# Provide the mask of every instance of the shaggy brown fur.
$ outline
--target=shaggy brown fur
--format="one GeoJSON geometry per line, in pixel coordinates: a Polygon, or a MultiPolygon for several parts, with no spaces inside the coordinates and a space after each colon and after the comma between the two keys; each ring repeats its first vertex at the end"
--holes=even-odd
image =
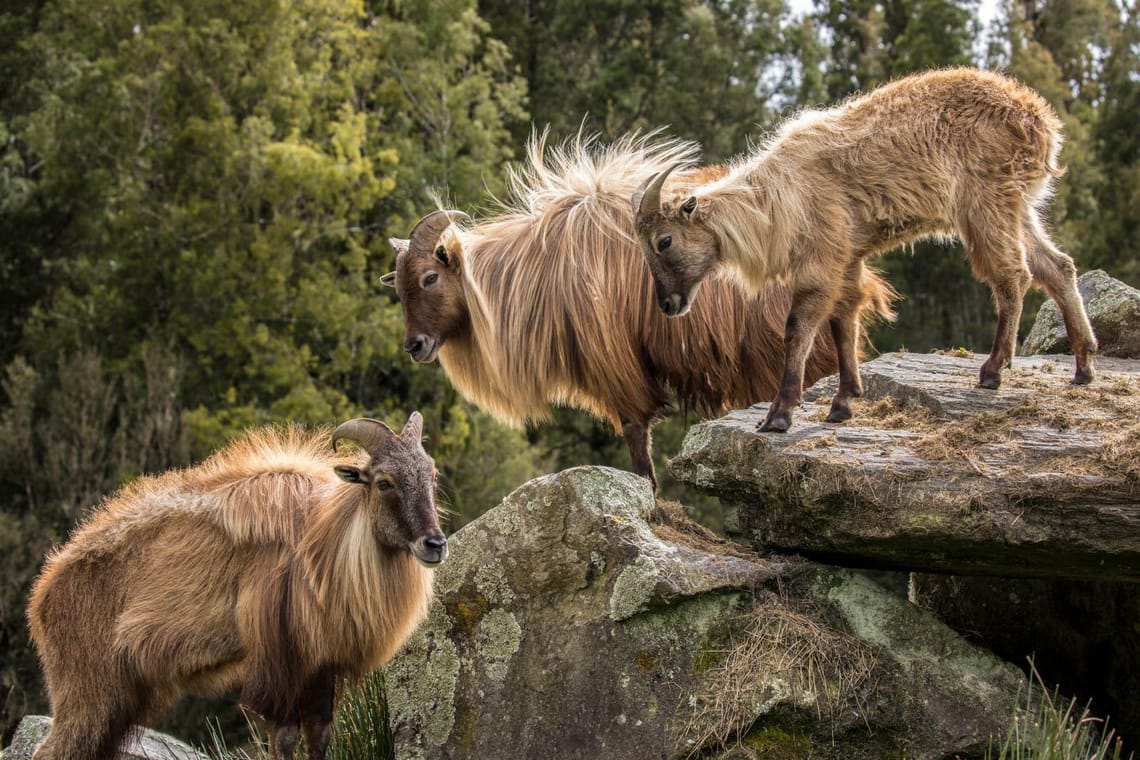
{"type": "Polygon", "coordinates": [[[865,297],[856,285],[864,276],[864,258],[924,237],[957,236],[963,241],[975,276],[991,285],[999,318],[992,350],[980,373],[981,387],[998,388],[1001,370],[1012,358],[1024,293],[1031,283],[1043,288],[1060,306],[1076,359],[1075,383],[1091,382],[1096,342],[1077,291],[1075,265],[1047,237],[1036,210],[1047,200],[1051,180],[1062,173],[1055,162],[1061,146],[1060,120],[1040,95],[996,73],[960,68],[906,77],[830,110],[805,112],[787,124],[767,143],[720,178],[693,189],[683,177],[661,193],[668,171],[661,172],[632,195],[643,253],[655,280],[659,305],[671,317],[688,311],[704,278],[724,266],[736,272],[754,290],[775,279],[790,282],[795,295],[786,330],[786,363],[779,393],[760,429],[785,431],[802,396],[805,358],[820,325],[827,319],[839,349],[840,383],[828,421],[843,421],[851,415],[849,399],[862,393],[855,353],[856,310],[865,297]]]}
{"type": "Polygon", "coordinates": [[[328,742],[338,679],[360,676],[388,660],[424,617],[431,597],[431,574],[421,563],[439,564],[446,556],[446,542],[438,527],[434,499],[434,465],[420,444],[421,419],[415,412],[400,436],[373,419],[344,423],[332,436],[358,441],[365,451],[352,457],[330,451],[328,433],[306,434],[296,428],[253,431],[195,468],[137,480],[110,499],[47,562],[32,592],[27,618],[43,669],[54,716],[53,728],[34,756],[39,760],[112,759],[132,724],[155,721],[183,692],[214,693],[240,684],[243,701],[268,719],[276,757],[290,758],[303,728],[311,759],[323,757],[328,742]]]}
{"type": "MultiPolygon", "coordinates": [[[[635,471],[653,480],[649,430],[660,418],[671,388],[681,404],[705,416],[773,397],[782,364],[782,328],[790,302],[787,287],[772,283],[750,296],[728,280],[709,282],[710,298],[683,321],[665,319],[654,305],[651,279],[641,262],[628,197],[641,181],[679,160],[690,160],[696,153],[692,144],[650,137],[624,139],[606,148],[581,137],[549,152],[540,138],[528,145],[529,161],[511,175],[511,197],[501,212],[466,229],[450,228],[439,251],[438,225],[423,240],[393,241],[399,252],[396,271],[383,279],[398,289],[407,329],[406,348],[416,361],[430,361],[437,356],[452,382],[465,397],[512,425],[549,418],[551,405],[573,405],[609,422],[626,438],[635,471]]],[[[872,272],[859,284],[858,311],[888,318],[893,292],[872,272]]],[[[835,350],[829,341],[822,341],[806,361],[806,376],[812,380],[836,371],[835,350]]],[[[686,176],[687,183],[705,182],[726,172],[726,167],[708,167],[686,176]]]]}

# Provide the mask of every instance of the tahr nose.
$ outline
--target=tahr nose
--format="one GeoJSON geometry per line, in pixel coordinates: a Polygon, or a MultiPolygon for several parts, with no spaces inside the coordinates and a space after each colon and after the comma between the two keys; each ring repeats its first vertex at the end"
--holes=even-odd
{"type": "Polygon", "coordinates": [[[414,356],[419,354],[423,348],[425,340],[423,335],[416,335],[405,340],[404,347],[406,352],[414,356]]]}
{"type": "Polygon", "coordinates": [[[448,557],[448,543],[446,538],[441,534],[431,536],[428,536],[423,539],[423,547],[429,556],[425,558],[428,562],[441,563],[448,557]]]}
{"type": "Polygon", "coordinates": [[[675,316],[680,312],[682,296],[675,293],[660,300],[659,304],[662,311],[668,316],[675,316]]]}

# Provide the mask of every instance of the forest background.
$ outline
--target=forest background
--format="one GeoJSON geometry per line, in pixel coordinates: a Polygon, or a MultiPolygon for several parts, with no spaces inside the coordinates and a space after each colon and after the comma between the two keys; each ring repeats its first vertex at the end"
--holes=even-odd
{"type": "MultiPolygon", "coordinates": [[[[85,0],[6,0],[0,13],[0,747],[21,715],[47,709],[23,617],[27,590],[44,556],[101,497],[138,475],[197,461],[249,425],[290,420],[316,425],[368,414],[400,424],[411,409],[421,409],[455,530],[531,476],[586,462],[629,466],[625,448],[607,427],[571,410],[527,430],[505,429],[458,397],[437,365],[414,366],[402,351],[403,325],[395,295],[377,282],[394,264],[388,236],[405,236],[439,190],[453,206],[485,214],[532,130],[549,127],[553,143],[584,129],[608,139],[665,125],[671,134],[701,142],[704,161],[720,161],[746,149],[797,107],[828,103],[901,74],[934,66],[974,63],[1011,72],[1044,94],[1064,117],[1066,167],[1050,212],[1056,239],[1079,262],[1140,286],[1140,18],[1127,0],[1019,0],[1001,8],[984,28],[975,3],[952,0],[823,0],[795,13],[781,0],[85,0]]],[[[903,297],[897,324],[872,334],[877,349],[988,348],[994,323],[987,290],[973,280],[961,254],[919,246],[914,256],[895,253],[880,262],[903,297]]],[[[682,411],[655,436],[659,473],[691,421],[682,411]]],[[[183,711],[182,735],[195,735],[197,717],[183,711]]],[[[707,501],[686,493],[685,500],[717,518],[707,501]]],[[[682,494],[665,476],[664,494],[682,494]]]]}

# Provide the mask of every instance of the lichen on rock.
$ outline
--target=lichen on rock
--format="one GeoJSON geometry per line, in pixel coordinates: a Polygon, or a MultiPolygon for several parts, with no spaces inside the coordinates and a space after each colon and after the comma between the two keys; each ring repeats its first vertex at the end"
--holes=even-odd
{"type": "MultiPolygon", "coordinates": [[[[607,468],[577,468],[530,482],[457,534],[452,560],[438,570],[438,593],[426,626],[388,667],[386,678],[398,757],[684,757],[694,750],[729,756],[738,741],[806,749],[813,757],[875,760],[906,747],[910,757],[934,748],[944,756],[978,747],[998,725],[986,715],[1005,716],[1013,709],[1016,689],[1000,677],[973,684],[948,674],[919,679],[875,637],[861,638],[861,627],[845,618],[846,602],[857,588],[868,606],[889,609],[889,591],[828,568],[782,559],[766,560],[682,523],[679,512],[656,503],[646,480],[607,468]],[[727,678],[732,681],[731,720],[708,708],[727,678]],[[953,704],[953,726],[929,711],[953,704]],[[510,530],[510,555],[495,553],[506,541],[510,530]]],[[[898,636],[913,641],[914,657],[937,671],[949,631],[918,609],[900,617],[898,636]]]]}

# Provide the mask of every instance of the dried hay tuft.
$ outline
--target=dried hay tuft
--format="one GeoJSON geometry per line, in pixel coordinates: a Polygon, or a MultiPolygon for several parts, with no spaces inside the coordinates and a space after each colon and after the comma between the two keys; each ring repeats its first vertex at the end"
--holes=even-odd
{"type": "MultiPolygon", "coordinates": [[[[890,397],[854,406],[854,417],[846,424],[884,430],[901,430],[919,435],[912,449],[925,460],[965,462],[979,475],[986,474],[977,459],[979,448],[1000,443],[1009,459],[1017,459],[1027,431],[1090,432],[1098,437],[1103,448],[1098,456],[1072,455],[1059,448],[1056,457],[1035,468],[1076,477],[1123,478],[1131,485],[1140,485],[1140,377],[1126,374],[1104,374],[1090,386],[1058,387],[1056,376],[1043,376],[1039,369],[1008,371],[1007,386],[1024,397],[1007,407],[954,417],[939,416],[920,404],[902,404],[890,397]]],[[[826,414],[826,408],[817,411],[821,420],[826,414]]],[[[833,433],[818,437],[834,439],[833,433]]],[[[800,448],[815,448],[806,444],[800,448]]]]}
{"type": "Polygon", "coordinates": [[[722,663],[709,673],[700,692],[692,697],[694,713],[681,736],[681,745],[691,759],[709,750],[725,750],[732,744],[738,747],[757,719],[774,707],[785,705],[814,709],[819,716],[828,716],[833,723],[853,708],[861,714],[867,692],[871,687],[877,660],[870,646],[850,635],[825,626],[809,615],[789,608],[785,599],[779,606],[759,606],[751,613],[742,639],[726,652],[722,663]]]}
{"type": "Polygon", "coordinates": [[[656,511],[651,522],[651,528],[658,537],[671,543],[684,545],[711,554],[723,556],[733,556],[748,559],[757,559],[758,555],[748,547],[725,538],[694,521],[685,513],[683,505],[675,501],[658,499],[656,511]]]}

